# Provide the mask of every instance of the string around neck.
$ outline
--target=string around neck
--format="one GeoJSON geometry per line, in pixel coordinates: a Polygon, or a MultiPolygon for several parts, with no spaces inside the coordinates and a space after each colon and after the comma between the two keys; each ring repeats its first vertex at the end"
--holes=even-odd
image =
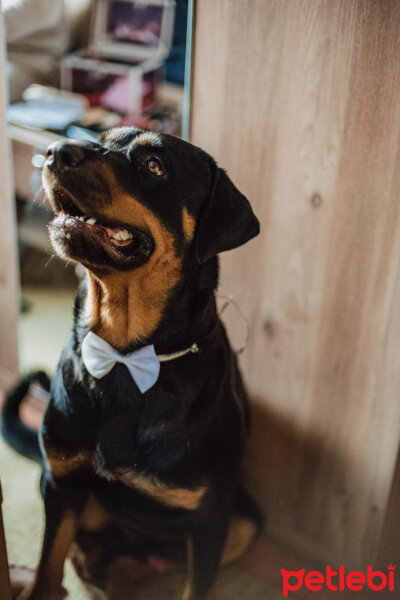
{"type": "Polygon", "coordinates": [[[239,356],[245,349],[247,345],[250,335],[250,329],[249,322],[247,317],[244,313],[240,306],[232,294],[227,294],[216,292],[216,297],[224,300],[224,301],[221,307],[218,311],[218,316],[222,316],[223,313],[229,305],[232,305],[240,316],[245,325],[245,336],[243,344],[238,348],[233,351],[239,356]]]}

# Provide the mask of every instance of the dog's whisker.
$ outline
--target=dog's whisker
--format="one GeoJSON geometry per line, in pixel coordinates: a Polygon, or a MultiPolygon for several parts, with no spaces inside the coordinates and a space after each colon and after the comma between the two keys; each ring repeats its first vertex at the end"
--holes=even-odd
{"type": "Polygon", "coordinates": [[[47,267],[52,260],[55,256],[55,254],[52,254],[48,260],[45,264],[44,266],[47,267]]]}
{"type": "Polygon", "coordinates": [[[44,198],[43,197],[44,188],[43,185],[40,185],[40,186],[35,194],[33,198],[33,202],[36,202],[39,198],[40,195],[42,195],[42,202],[46,199],[44,198]]]}
{"type": "Polygon", "coordinates": [[[33,199],[33,202],[38,204],[39,208],[44,209],[49,212],[52,212],[47,202],[47,198],[45,194],[44,188],[45,187],[41,186],[40,187],[37,191],[33,199]]]}
{"type": "Polygon", "coordinates": [[[44,196],[39,205],[40,208],[44,208],[46,211],[51,212],[51,211],[47,204],[46,197],[44,196]]]}

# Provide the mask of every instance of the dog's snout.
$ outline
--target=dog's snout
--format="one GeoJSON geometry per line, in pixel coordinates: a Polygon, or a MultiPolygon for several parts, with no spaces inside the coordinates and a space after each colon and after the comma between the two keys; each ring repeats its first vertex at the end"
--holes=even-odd
{"type": "Polygon", "coordinates": [[[82,164],[86,159],[90,158],[94,151],[93,144],[89,142],[84,142],[76,140],[55,142],[47,148],[47,159],[46,164],[51,169],[56,167],[61,168],[74,168],[82,164]]]}

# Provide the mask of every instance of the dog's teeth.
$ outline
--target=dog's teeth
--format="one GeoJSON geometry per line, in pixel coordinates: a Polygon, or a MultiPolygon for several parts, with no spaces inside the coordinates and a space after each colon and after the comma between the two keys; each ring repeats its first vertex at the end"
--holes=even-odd
{"type": "Polygon", "coordinates": [[[96,219],[94,218],[89,218],[86,222],[91,225],[94,225],[96,223],[96,219]]]}
{"type": "Polygon", "coordinates": [[[121,230],[120,235],[121,236],[120,239],[123,240],[132,239],[133,237],[131,233],[125,229],[123,230],[121,230]]]}
{"type": "Polygon", "coordinates": [[[130,232],[125,229],[121,229],[114,233],[113,232],[112,238],[118,241],[125,241],[133,238],[133,236],[130,232]]]}
{"type": "Polygon", "coordinates": [[[107,232],[111,239],[113,239],[117,241],[125,241],[133,238],[133,236],[128,230],[124,229],[116,229],[106,228],[107,232]]]}

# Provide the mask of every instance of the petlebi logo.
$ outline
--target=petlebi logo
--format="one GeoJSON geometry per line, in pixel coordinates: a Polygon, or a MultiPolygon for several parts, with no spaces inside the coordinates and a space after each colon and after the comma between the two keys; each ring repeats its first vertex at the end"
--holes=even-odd
{"type": "Polygon", "coordinates": [[[346,572],[345,567],[340,566],[337,570],[328,565],[324,572],[318,571],[312,571],[306,572],[306,568],[298,571],[288,571],[281,568],[282,582],[282,588],[283,596],[286,598],[290,592],[295,592],[305,588],[310,591],[319,591],[324,588],[331,591],[360,591],[364,590],[381,591],[385,590],[391,592],[395,590],[395,565],[389,564],[386,571],[374,570],[372,566],[367,567],[366,572],[358,571],[354,571],[346,572]]]}

